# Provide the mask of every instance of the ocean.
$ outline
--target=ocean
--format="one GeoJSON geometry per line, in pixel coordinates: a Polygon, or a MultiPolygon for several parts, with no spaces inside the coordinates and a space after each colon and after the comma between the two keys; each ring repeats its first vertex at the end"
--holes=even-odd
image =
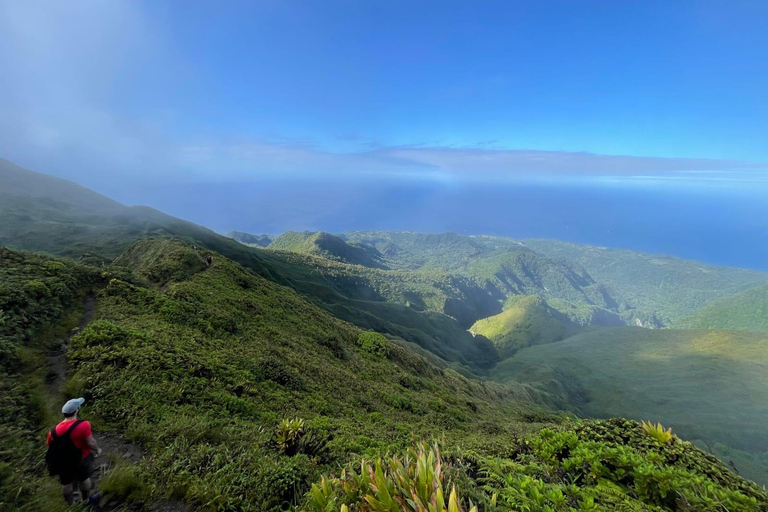
{"type": "Polygon", "coordinates": [[[278,234],[285,231],[322,230],[335,233],[353,230],[400,230],[432,233],[449,232],[506,236],[514,238],[549,238],[588,244],[631,249],[652,253],[663,253],[713,264],[768,270],[768,187],[763,183],[624,181],[494,183],[359,177],[355,179],[301,180],[271,180],[263,182],[146,184],[141,190],[119,189],[109,195],[129,204],[147,204],[166,212],[204,225],[220,232],[234,230],[256,233],[278,234]]]}

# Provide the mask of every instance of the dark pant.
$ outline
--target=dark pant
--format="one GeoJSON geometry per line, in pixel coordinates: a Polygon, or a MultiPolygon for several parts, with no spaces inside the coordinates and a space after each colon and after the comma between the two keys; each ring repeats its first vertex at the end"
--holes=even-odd
{"type": "Polygon", "coordinates": [[[74,482],[81,482],[87,480],[93,474],[95,470],[94,456],[91,452],[87,457],[81,459],[79,465],[70,469],[63,471],[59,476],[60,483],[63,485],[68,485],[74,482]]]}

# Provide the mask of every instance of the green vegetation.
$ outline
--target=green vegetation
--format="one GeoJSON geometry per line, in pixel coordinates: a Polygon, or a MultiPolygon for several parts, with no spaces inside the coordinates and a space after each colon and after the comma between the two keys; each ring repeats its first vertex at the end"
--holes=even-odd
{"type": "Polygon", "coordinates": [[[588,416],[605,417],[622,416],[639,420],[653,418],[673,427],[684,438],[700,441],[700,445],[733,462],[742,474],[762,483],[767,483],[768,439],[764,426],[768,420],[768,384],[765,378],[764,362],[768,356],[768,335],[733,331],[701,331],[661,330],[622,327],[594,329],[555,343],[527,348],[499,364],[493,377],[503,382],[515,381],[528,383],[549,394],[552,403],[588,416]],[[742,451],[730,457],[728,452],[742,451]]]}
{"type": "MultiPolygon", "coordinates": [[[[390,268],[414,271],[433,271],[446,272],[469,280],[501,303],[515,295],[538,295],[548,301],[555,299],[577,306],[590,306],[603,311],[606,316],[614,316],[620,323],[616,301],[584,269],[567,261],[550,259],[529,249],[519,242],[507,238],[483,236],[464,236],[448,233],[437,235],[420,234],[404,232],[354,232],[343,234],[344,238],[362,245],[368,245],[383,255],[385,264],[390,268]]],[[[472,322],[490,315],[475,316],[472,322]]]]}
{"type": "Polygon", "coordinates": [[[269,248],[274,249],[314,255],[351,264],[375,268],[383,268],[381,261],[381,255],[374,249],[369,246],[359,246],[347,243],[341,238],[325,232],[305,232],[301,233],[289,231],[276,238],[269,244],[269,248]]]}
{"type": "Polygon", "coordinates": [[[374,332],[363,332],[358,336],[357,343],[362,350],[381,357],[385,357],[389,354],[388,341],[384,335],[374,332]]]}
{"type": "Polygon", "coordinates": [[[538,344],[550,343],[561,340],[575,332],[575,327],[569,322],[568,318],[548,306],[544,300],[537,296],[513,296],[505,303],[503,312],[497,315],[480,320],[469,329],[474,334],[483,335],[492,341],[503,358],[509,357],[519,350],[525,347],[538,344]]]}
{"type": "Polygon", "coordinates": [[[689,443],[672,438],[667,443],[659,444],[648,436],[637,422],[618,420],[577,422],[567,427],[543,430],[535,435],[512,441],[501,454],[483,455],[473,452],[447,451],[416,444],[403,459],[396,456],[361,463],[359,472],[350,466],[337,478],[322,478],[307,496],[306,507],[310,512],[351,511],[457,511],[472,507],[482,511],[523,510],[535,512],[576,511],[722,511],[726,510],[759,511],[768,506],[768,496],[763,489],[736,476],[715,459],[698,450],[689,443]]]}
{"type": "MultiPolygon", "coordinates": [[[[348,504],[355,509],[386,512],[462,512],[461,499],[457,493],[455,484],[451,486],[451,467],[443,464],[438,445],[430,449],[424,442],[410,448],[406,455],[402,460],[396,456],[388,457],[386,461],[379,459],[372,465],[363,461],[358,475],[352,468],[340,478],[327,480],[323,477],[318,485],[314,483],[308,497],[308,506],[311,511],[320,512],[341,510],[348,511],[348,504]]],[[[471,512],[477,512],[477,507],[472,507],[471,512]]]]}
{"type": "Polygon", "coordinates": [[[552,258],[566,259],[582,266],[598,281],[604,284],[611,295],[623,305],[628,304],[649,316],[632,319],[631,325],[652,326],[670,325],[712,302],[768,281],[768,274],[755,271],[707,265],[666,255],[653,255],[627,250],[583,245],[552,240],[525,240],[525,245],[535,251],[552,258]]]}
{"type": "Polygon", "coordinates": [[[149,490],[147,484],[143,481],[142,476],[138,467],[124,462],[119,462],[99,481],[99,492],[118,502],[123,503],[141,502],[147,499],[149,490]]]}
{"type": "Polygon", "coordinates": [[[490,342],[483,337],[474,337],[465,330],[471,323],[461,324],[456,318],[472,318],[480,310],[499,311],[499,303],[467,279],[438,272],[418,273],[367,268],[308,255],[281,251],[261,251],[261,258],[272,274],[278,275],[297,291],[335,316],[367,330],[372,330],[415,343],[455,365],[459,371],[481,371],[490,367],[498,361],[498,355],[490,342]]]}
{"type": "Polygon", "coordinates": [[[151,208],[140,206],[128,207],[71,182],[36,173],[16,166],[5,160],[0,160],[0,246],[75,258],[85,257],[91,263],[108,263],[118,256],[133,243],[147,237],[161,237],[176,238],[208,248],[236,261],[263,275],[269,276],[269,270],[264,267],[256,251],[201,226],[162,213],[151,208]]]}
{"type": "Polygon", "coordinates": [[[541,407],[561,408],[589,416],[625,416],[664,422],[753,480],[766,483],[768,396],[762,365],[768,349],[767,334],[596,327],[629,323],[652,327],[675,323],[760,331],[765,274],[712,267],[676,259],[539,241],[522,243],[503,238],[403,233],[290,233],[274,239],[233,235],[257,249],[145,207],[126,207],[74,184],[26,171],[2,160],[0,170],[0,244],[79,258],[77,262],[0,249],[0,434],[6,440],[0,453],[0,509],[56,510],[62,507],[57,482],[44,476],[41,438],[55,418],[46,386],[46,353],[77,324],[83,295],[96,294],[96,320],[70,341],[65,394],[86,396],[95,428],[140,445],[146,456],[138,463],[119,460],[102,482],[103,491],[127,506],[142,508],[160,499],[180,500],[199,510],[399,510],[426,504],[437,510],[640,510],[764,510],[768,505],[764,492],[659,425],[624,421],[567,421],[541,407]],[[441,439],[440,450],[418,443],[403,457],[412,441],[441,439]]]}
{"type": "Polygon", "coordinates": [[[684,329],[743,330],[755,332],[768,332],[768,285],[762,285],[713,302],[692,314],[674,323],[673,327],[684,329]]]}
{"type": "Polygon", "coordinates": [[[200,252],[178,242],[147,239],[129,250],[117,261],[130,262],[132,275],[139,280],[147,276],[163,275],[157,283],[135,284],[114,277],[98,295],[97,319],[72,340],[69,352],[73,381],[84,383],[82,390],[103,426],[122,432],[149,452],[140,470],[153,498],[166,497],[182,500],[206,510],[276,510],[299,501],[319,474],[354,455],[370,455],[405,448],[411,436],[428,437],[441,432],[452,442],[460,441],[470,447],[490,442],[501,443],[506,436],[523,433],[536,426],[521,419],[537,410],[531,389],[519,385],[503,386],[469,380],[450,370],[442,370],[397,343],[384,340],[380,334],[365,333],[328,315],[289,289],[271,282],[216,254],[210,267],[189,266],[200,252]],[[182,272],[156,271],[177,265],[182,272]]]}
{"type": "Polygon", "coordinates": [[[670,443],[673,439],[672,428],[664,429],[661,423],[654,424],[651,422],[642,421],[641,425],[644,431],[662,445],[670,443]]]}
{"type": "Polygon", "coordinates": [[[47,399],[45,382],[46,376],[45,353],[52,348],[54,339],[64,335],[77,324],[77,311],[82,295],[100,280],[99,272],[67,261],[55,260],[0,248],[0,412],[0,436],[3,440],[0,456],[0,510],[63,510],[58,483],[44,476],[44,447],[41,442],[41,426],[49,426],[57,419],[47,399]]]}

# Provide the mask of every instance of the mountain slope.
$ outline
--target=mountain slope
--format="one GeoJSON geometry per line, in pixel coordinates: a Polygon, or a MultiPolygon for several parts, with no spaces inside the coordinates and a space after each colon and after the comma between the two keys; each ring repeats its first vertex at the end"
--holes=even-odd
{"type": "Polygon", "coordinates": [[[200,507],[214,498],[222,509],[271,510],[298,499],[318,470],[348,459],[353,453],[371,453],[408,444],[407,432],[429,437],[437,426],[448,438],[474,444],[468,434],[487,422],[505,421],[510,431],[523,431],[528,427],[514,419],[535,408],[525,387],[486,386],[439,368],[394,342],[385,342],[385,352],[370,352],[359,342],[360,330],[329,315],[286,287],[275,284],[216,254],[210,267],[203,263],[206,254],[174,241],[143,240],[117,261],[128,265],[135,276],[151,276],[153,286],[142,287],[114,278],[98,296],[97,320],[73,341],[69,358],[73,366],[72,380],[85,383],[82,392],[90,395],[92,410],[103,422],[127,433],[153,455],[145,470],[168,490],[181,488],[184,500],[200,507]],[[275,427],[283,417],[301,417],[327,451],[285,456],[272,440],[275,427]],[[182,272],[157,272],[166,266],[182,272]]]}
{"type": "Polygon", "coordinates": [[[517,381],[534,385],[560,399],[560,406],[577,410],[583,414],[600,417],[623,416],[639,420],[652,418],[672,427],[686,438],[703,440],[713,446],[718,443],[753,455],[746,466],[736,468],[760,482],[766,482],[768,439],[764,426],[768,420],[768,382],[765,378],[765,363],[768,358],[768,334],[730,331],[711,331],[653,330],[629,327],[594,329],[559,342],[527,348],[499,364],[493,377],[502,382],[517,381]]]}
{"type": "MultiPolygon", "coordinates": [[[[446,449],[446,472],[459,471],[454,480],[463,496],[489,507],[478,474],[492,475],[502,503],[517,491],[519,507],[535,507],[541,500],[525,491],[540,472],[558,476],[546,480],[556,498],[564,488],[570,504],[642,510],[655,503],[662,510],[679,510],[683,502],[756,512],[768,504],[768,497],[760,488],[738,477],[716,461],[678,439],[669,447],[659,446],[636,424],[627,421],[559,423],[535,421],[546,417],[532,402],[538,393],[517,383],[507,386],[470,380],[438,367],[399,344],[337,320],[286,287],[274,283],[221,256],[176,240],[144,240],[132,246],[117,260],[123,267],[94,268],[11,251],[1,253],[0,287],[16,302],[24,290],[39,302],[42,283],[51,293],[47,299],[55,303],[92,286],[96,287],[96,319],[72,339],[66,355],[70,365],[67,392],[88,398],[85,414],[97,428],[97,436],[123,437],[144,455],[138,459],[115,460],[101,488],[114,508],[147,509],[166,497],[200,510],[278,511],[288,509],[336,510],[316,501],[339,488],[330,483],[310,495],[304,494],[322,473],[338,473],[339,467],[360,468],[360,457],[373,461],[384,454],[406,449],[412,437],[430,439],[439,435],[446,449]],[[634,482],[616,481],[611,488],[582,474],[579,459],[564,472],[550,454],[566,438],[572,457],[588,456],[613,465],[619,449],[626,469],[646,476],[634,482]],[[672,501],[641,492],[666,482],[676,487],[672,501]],[[70,286],[55,286],[48,274],[54,273],[70,286]],[[86,279],[69,279],[75,272],[86,279]],[[504,476],[513,469],[516,479],[504,476]]],[[[1,475],[8,476],[7,456],[16,457],[11,475],[21,475],[22,488],[5,478],[0,481],[0,499],[12,498],[12,510],[58,510],[62,502],[53,480],[39,477],[34,450],[46,426],[28,425],[28,448],[8,443],[17,436],[3,436],[1,475]]],[[[18,401],[33,400],[32,390],[14,386],[18,401]]],[[[28,338],[22,349],[29,364],[35,364],[28,338]]],[[[43,307],[34,310],[54,314],[40,319],[43,323],[55,318],[54,309],[43,307]]],[[[37,366],[33,377],[40,386],[45,376],[37,366]]],[[[8,404],[7,387],[0,387],[0,400],[8,404]]]]}
{"type": "Polygon", "coordinates": [[[583,245],[552,240],[524,240],[526,246],[549,257],[566,259],[581,265],[598,281],[606,285],[610,293],[620,301],[640,310],[648,312],[658,317],[664,325],[669,325],[712,302],[768,281],[768,274],[750,270],[713,266],[665,255],[653,255],[627,250],[583,245]]]}
{"type": "Polygon", "coordinates": [[[21,494],[29,510],[55,510],[38,495],[42,485],[57,492],[44,494],[54,504],[61,500],[53,480],[39,478],[40,430],[54,419],[38,412],[61,405],[61,397],[44,397],[45,361],[35,339],[39,327],[59,320],[69,306],[93,286],[96,290],[96,319],[72,340],[66,354],[70,365],[67,392],[88,398],[86,414],[103,436],[105,430],[139,445],[147,454],[139,465],[122,461],[119,471],[132,476],[136,499],[148,501],[172,495],[205,511],[213,501],[218,509],[279,510],[284,503],[299,500],[319,471],[329,469],[355,455],[407,446],[410,432],[428,438],[437,428],[449,438],[473,447],[487,441],[489,434],[473,439],[472,432],[483,431],[485,423],[501,424],[494,437],[529,431],[532,425],[520,418],[538,410],[531,397],[537,394],[523,386],[502,386],[467,380],[453,371],[441,369],[400,344],[382,337],[383,351],[361,342],[361,331],[317,308],[288,287],[280,286],[215,253],[176,240],[148,239],[136,243],[117,259],[118,266],[99,269],[5,249],[0,250],[0,303],[3,307],[0,347],[3,351],[0,402],[14,418],[3,417],[0,493],[3,502],[21,494]],[[283,417],[304,417],[309,438],[299,454],[285,455],[274,440],[274,430],[283,417]],[[6,480],[11,459],[22,477],[6,480]],[[27,387],[34,377],[39,388],[27,387]],[[33,366],[22,371],[25,360],[33,366]]]}
{"type": "MultiPolygon", "coordinates": [[[[498,313],[501,305],[510,297],[516,295],[539,295],[553,305],[563,306],[562,312],[570,316],[572,321],[582,324],[624,324],[644,315],[626,307],[622,310],[601,284],[597,283],[582,267],[567,262],[550,259],[525,247],[519,242],[507,238],[483,236],[463,236],[452,233],[435,235],[404,232],[374,232],[347,232],[341,235],[344,239],[377,250],[387,267],[418,273],[427,272],[440,272],[462,278],[494,298],[498,304],[483,311],[469,321],[470,326],[476,320],[498,313]]],[[[465,319],[457,317],[462,324],[466,324],[465,319]]]]}
{"type": "Polygon", "coordinates": [[[374,268],[384,268],[381,262],[381,256],[376,249],[369,246],[363,247],[349,244],[339,237],[323,232],[305,232],[301,233],[288,231],[275,239],[269,244],[269,249],[281,250],[314,255],[351,264],[374,268]]]}
{"type": "Polygon", "coordinates": [[[407,272],[390,271],[361,267],[314,256],[283,251],[265,250],[260,254],[273,273],[282,277],[290,286],[336,316],[361,327],[387,333],[418,344],[445,359],[476,370],[489,368],[498,361],[498,355],[490,342],[482,336],[474,337],[464,329],[472,323],[461,324],[457,319],[466,321],[480,311],[499,309],[498,303],[486,293],[465,280],[442,274],[417,275],[407,272]]]}
{"type": "Polygon", "coordinates": [[[683,329],[725,329],[742,330],[756,332],[768,332],[768,285],[762,285],[710,303],[693,314],[674,323],[673,327],[683,329]]]}
{"type": "Polygon", "coordinates": [[[573,334],[577,327],[570,322],[566,316],[549,307],[545,301],[537,296],[513,296],[505,304],[502,313],[478,321],[469,329],[473,334],[485,336],[494,343],[502,359],[510,356],[519,350],[528,346],[555,342],[563,339],[573,334]]]}
{"type": "Polygon", "coordinates": [[[79,257],[88,252],[94,252],[109,259],[116,257],[134,242],[148,236],[178,237],[207,247],[236,260],[263,274],[268,274],[257,253],[242,245],[201,226],[168,215],[148,207],[140,206],[126,206],[71,182],[24,169],[0,159],[0,246],[74,257],[79,257]]]}
{"type": "MultiPolygon", "coordinates": [[[[147,207],[126,207],[72,183],[22,169],[4,161],[0,167],[0,190],[19,193],[2,193],[0,204],[0,245],[16,248],[81,258],[84,253],[98,253],[92,260],[109,262],[136,241],[149,237],[176,237],[224,255],[276,282],[293,286],[296,290],[309,296],[318,304],[346,320],[367,328],[375,328],[418,344],[461,367],[477,369],[490,367],[498,358],[490,342],[481,338],[474,338],[452,319],[443,314],[442,304],[431,311],[424,311],[404,305],[387,304],[389,293],[379,294],[387,284],[374,288],[366,284],[359,274],[370,269],[356,265],[339,264],[330,271],[336,275],[342,267],[344,274],[344,286],[338,286],[334,277],[318,277],[315,267],[337,265],[334,261],[323,258],[297,258],[291,253],[276,251],[260,251],[244,245],[201,226],[169,216],[147,207]]],[[[455,298],[447,307],[459,317],[477,307],[455,298]]],[[[334,236],[331,242],[345,246],[358,257],[363,250],[349,245],[334,236]]],[[[424,297],[418,293],[410,293],[411,302],[416,303],[424,297]]],[[[328,241],[330,237],[318,236],[313,241],[328,241]]]]}

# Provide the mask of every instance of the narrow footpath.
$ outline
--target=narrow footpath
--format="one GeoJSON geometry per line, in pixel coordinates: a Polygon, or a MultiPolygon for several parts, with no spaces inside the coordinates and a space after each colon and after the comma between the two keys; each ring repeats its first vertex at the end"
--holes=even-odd
{"type": "MultiPolygon", "coordinates": [[[[67,378],[67,362],[66,353],[71,339],[79,333],[93,321],[96,310],[96,298],[92,295],[87,295],[83,301],[83,316],[78,325],[67,337],[58,340],[58,345],[47,357],[48,372],[46,380],[49,393],[56,403],[64,403],[65,399],[63,391],[67,378]]],[[[114,435],[103,432],[94,431],[93,434],[102,450],[102,455],[95,460],[98,468],[92,477],[95,491],[98,492],[101,479],[108,474],[117,459],[133,464],[139,463],[145,455],[141,447],[114,435]]],[[[178,502],[159,501],[144,508],[139,508],[135,510],[146,510],[152,512],[189,512],[189,508],[178,502]]],[[[100,510],[112,510],[119,506],[124,511],[125,505],[110,502],[108,496],[102,496],[98,508],[100,510]]]]}

